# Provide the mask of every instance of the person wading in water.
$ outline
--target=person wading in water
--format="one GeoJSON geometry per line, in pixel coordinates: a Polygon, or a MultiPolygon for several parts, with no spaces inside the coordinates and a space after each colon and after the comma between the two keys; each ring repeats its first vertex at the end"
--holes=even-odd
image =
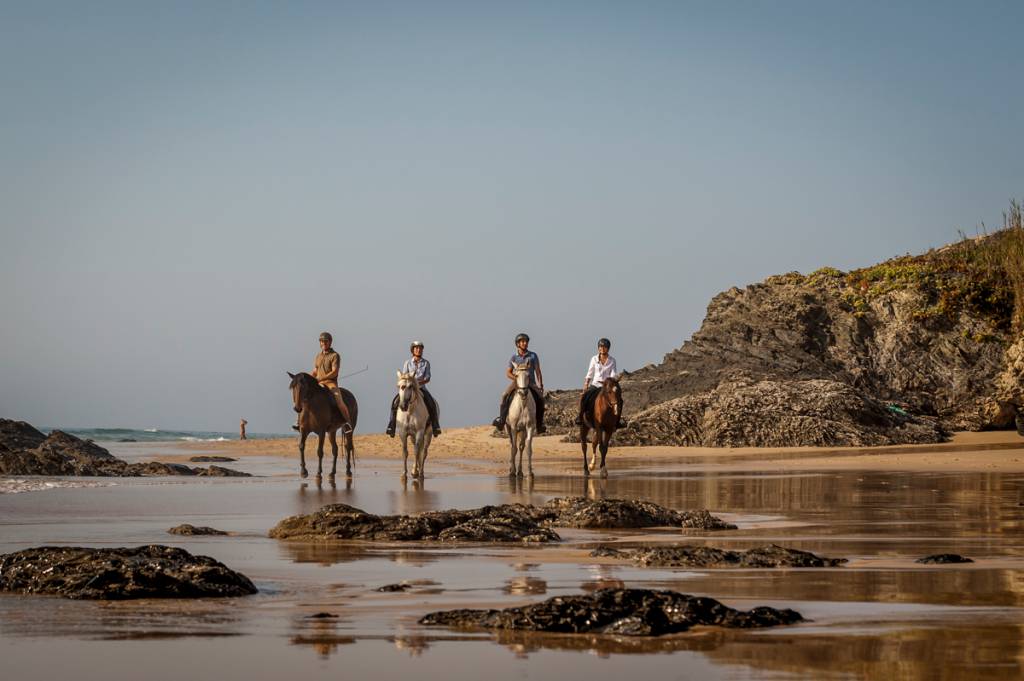
{"type": "MultiPolygon", "coordinates": [[[[406,360],[402,368],[402,373],[414,375],[420,387],[429,416],[432,427],[432,433],[435,438],[441,434],[438,419],[436,403],[430,393],[424,387],[431,379],[431,370],[429,361],[423,358],[424,344],[419,341],[413,341],[409,348],[413,356],[406,360]]],[[[391,404],[389,423],[385,433],[390,437],[395,437],[396,421],[399,397],[397,394],[391,404]]]]}
{"type": "Polygon", "coordinates": [[[526,333],[519,333],[514,340],[518,351],[509,360],[506,370],[506,375],[512,382],[502,396],[500,404],[500,414],[491,424],[500,431],[504,429],[512,396],[516,389],[515,377],[513,371],[517,365],[527,365],[529,372],[530,387],[535,399],[537,410],[537,434],[543,434],[546,430],[543,421],[544,412],[543,379],[538,355],[528,349],[530,338],[526,333]]]}
{"type": "MultiPolygon", "coordinates": [[[[610,341],[606,338],[601,338],[598,342],[598,354],[591,358],[580,400],[580,410],[576,420],[576,426],[583,426],[583,415],[589,409],[607,378],[618,379],[619,375],[615,359],[609,355],[610,341]]],[[[622,428],[626,426],[626,421],[619,416],[617,428],[622,428]]]]}
{"type": "MultiPolygon", "coordinates": [[[[340,356],[332,347],[333,338],[331,334],[325,331],[320,334],[319,339],[321,350],[314,359],[314,366],[311,374],[321,385],[329,390],[332,394],[345,422],[341,429],[345,433],[352,432],[351,417],[342,397],[338,384],[341,363],[340,356]]],[[[298,423],[292,427],[295,431],[300,429],[298,423]]]]}

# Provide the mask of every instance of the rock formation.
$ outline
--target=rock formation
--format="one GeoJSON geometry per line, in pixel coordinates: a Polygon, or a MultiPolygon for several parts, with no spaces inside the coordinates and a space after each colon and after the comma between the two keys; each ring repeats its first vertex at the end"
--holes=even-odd
{"type": "MultiPolygon", "coordinates": [[[[659,363],[625,374],[621,383],[629,426],[616,434],[612,444],[724,446],[860,446],[943,441],[951,430],[1011,427],[1018,408],[1024,404],[1024,338],[1011,331],[1015,297],[1002,270],[987,264],[983,255],[998,238],[967,240],[918,256],[903,256],[878,265],[845,273],[827,267],[807,276],[796,273],[771,277],[760,283],[725,291],[712,299],[699,332],[659,363]]],[[[579,391],[558,391],[549,394],[548,421],[551,431],[578,435],[573,425],[579,391]]]]}
{"type": "Polygon", "coordinates": [[[0,555],[0,591],[57,595],[75,599],[121,600],[143,598],[182,598],[235,597],[257,593],[257,589],[247,577],[206,556],[195,556],[181,549],[157,545],[134,548],[41,547],[0,555]]]}
{"type": "Polygon", "coordinates": [[[285,518],[270,531],[270,536],[279,539],[408,541],[427,540],[454,542],[540,542],[559,541],[561,537],[549,527],[602,528],[606,529],[672,526],[688,529],[717,530],[736,529],[735,525],[725,523],[705,510],[678,512],[646,501],[609,499],[589,500],[582,497],[554,498],[543,506],[510,504],[467,510],[432,511],[413,515],[378,516],[344,504],[327,505],[312,514],[285,518]]]}
{"type": "Polygon", "coordinates": [[[446,626],[567,633],[597,633],[630,636],[652,636],[683,632],[696,625],[710,625],[734,628],[765,627],[795,623],[804,619],[794,610],[759,607],[746,612],[732,609],[712,598],[691,596],[671,591],[657,591],[641,589],[602,589],[590,595],[555,597],[534,605],[500,610],[457,610],[433,612],[420,619],[420,624],[446,626]]]}
{"type": "Polygon", "coordinates": [[[49,436],[45,436],[27,423],[0,418],[0,475],[83,476],[118,477],[163,476],[211,476],[224,477],[231,476],[250,477],[250,474],[216,466],[205,468],[186,466],[182,464],[150,462],[130,464],[113,456],[105,449],[89,440],[84,440],[59,430],[53,431],[49,436]]]}
{"type": "Polygon", "coordinates": [[[704,546],[663,546],[620,550],[609,547],[600,547],[591,552],[591,556],[620,558],[632,561],[644,567],[668,567],[713,568],[729,567],[744,568],[777,568],[781,567],[806,568],[835,567],[847,562],[845,558],[834,558],[820,557],[812,553],[778,546],[773,544],[744,551],[733,551],[704,546]]]}
{"type": "Polygon", "coordinates": [[[946,554],[935,554],[920,558],[914,561],[917,563],[924,564],[952,564],[973,563],[973,559],[956,554],[944,553],[946,554]]]}
{"type": "Polygon", "coordinates": [[[182,524],[166,530],[170,534],[186,536],[226,536],[230,533],[207,526],[194,526],[190,524],[182,524]]]}

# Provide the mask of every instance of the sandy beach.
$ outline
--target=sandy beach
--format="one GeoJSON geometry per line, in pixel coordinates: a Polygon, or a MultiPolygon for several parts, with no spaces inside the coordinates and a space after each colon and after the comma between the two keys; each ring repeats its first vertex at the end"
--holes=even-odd
{"type": "Polygon", "coordinates": [[[964,433],[941,445],[860,449],[774,449],[612,448],[609,479],[583,478],[578,469],[578,446],[549,436],[536,441],[533,480],[507,477],[506,444],[485,428],[446,431],[432,448],[425,481],[402,481],[398,443],[382,435],[358,436],[355,477],[322,483],[298,478],[295,440],[196,443],[111,444],[112,453],[129,461],[182,461],[201,453],[236,457],[229,465],[258,477],[217,479],[144,478],[67,481],[97,485],[0,495],[0,553],[41,545],[133,546],[158,542],[213,557],[251,577],[259,595],[220,601],[77,602],[48,597],[0,595],[0,649],[12,679],[51,679],[71,667],[83,679],[174,678],[266,679],[296,673],[313,678],[371,672],[387,678],[414,673],[473,680],[485,666],[495,678],[551,677],[590,679],[616,674],[718,679],[823,678],[826,657],[829,676],[879,679],[1016,678],[1024,671],[1024,531],[1021,516],[1024,445],[1014,432],[964,433]],[[559,530],[563,541],[549,546],[449,545],[433,543],[293,542],[269,539],[266,531],[286,516],[312,512],[328,503],[345,503],[375,513],[406,513],[514,502],[538,504],[564,495],[646,499],[677,509],[707,508],[740,529],[715,533],[682,533],[672,528],[620,531],[559,530]],[[734,607],[793,607],[809,621],[795,626],[765,630],[696,629],[686,634],[652,638],[452,631],[416,624],[425,612],[458,607],[509,607],[608,586],[663,588],[717,598],[734,607]],[[599,543],[626,547],[682,542],[737,550],[772,543],[850,561],[840,568],[763,570],[645,568],[588,554],[599,543]],[[227,537],[177,537],[165,530],[182,522],[225,529],[227,537]],[[914,559],[938,552],[961,553],[975,561],[964,565],[920,565],[914,559]],[[405,592],[379,593],[379,586],[406,583],[405,592]]]}

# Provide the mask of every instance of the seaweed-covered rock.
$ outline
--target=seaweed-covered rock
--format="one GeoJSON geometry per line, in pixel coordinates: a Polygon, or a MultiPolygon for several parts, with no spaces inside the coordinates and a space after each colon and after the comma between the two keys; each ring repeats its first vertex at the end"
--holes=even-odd
{"type": "Polygon", "coordinates": [[[950,564],[971,563],[975,562],[971,559],[957,554],[944,553],[931,555],[917,559],[915,562],[922,564],[950,564]]]}
{"type": "Polygon", "coordinates": [[[231,476],[250,477],[250,474],[215,466],[207,468],[191,467],[182,464],[151,462],[130,464],[111,455],[108,450],[89,440],[85,440],[56,429],[48,436],[44,436],[26,423],[0,419],[0,475],[81,476],[114,477],[167,476],[231,476]]]}
{"type": "Polygon", "coordinates": [[[289,517],[282,521],[269,532],[271,537],[282,539],[358,539],[384,541],[413,541],[417,540],[507,542],[538,542],[559,541],[559,537],[554,531],[542,526],[532,512],[532,508],[518,504],[484,507],[480,509],[435,511],[412,515],[378,516],[344,504],[336,504],[323,507],[313,514],[289,517]]]}
{"type": "Polygon", "coordinates": [[[230,533],[207,526],[194,526],[190,524],[181,524],[166,531],[171,534],[189,536],[226,536],[230,533]]]}
{"type": "Polygon", "coordinates": [[[247,577],[206,556],[195,556],[182,549],[158,545],[132,548],[38,547],[0,556],[0,590],[30,594],[50,594],[75,599],[121,600],[143,598],[180,598],[235,597],[257,593],[257,589],[247,577]]]}
{"type": "Polygon", "coordinates": [[[189,458],[190,462],[220,463],[237,461],[237,459],[232,457],[213,455],[197,455],[189,458]]]}
{"type": "Polygon", "coordinates": [[[780,610],[762,606],[748,611],[735,610],[712,598],[692,596],[671,591],[658,591],[642,589],[602,589],[590,595],[556,597],[531,605],[501,610],[472,610],[464,609],[429,613],[420,620],[420,624],[430,625],[568,633],[599,633],[632,636],[654,636],[685,631],[696,625],[711,625],[735,628],[767,627],[798,622],[804,618],[798,613],[789,609],[780,610]]]}
{"type": "Polygon", "coordinates": [[[712,516],[707,510],[689,511],[677,511],[643,500],[603,499],[589,499],[582,497],[562,497],[550,500],[541,509],[547,521],[554,526],[596,529],[636,528],[660,526],[670,526],[706,530],[729,530],[737,527],[712,516]]]}
{"type": "Polygon", "coordinates": [[[809,552],[786,548],[774,544],[743,551],[735,551],[703,546],[669,546],[619,550],[608,547],[599,547],[589,554],[595,557],[611,557],[631,560],[639,565],[647,567],[703,567],[772,568],[785,567],[808,568],[835,567],[848,561],[844,558],[833,558],[821,557],[809,552]]]}

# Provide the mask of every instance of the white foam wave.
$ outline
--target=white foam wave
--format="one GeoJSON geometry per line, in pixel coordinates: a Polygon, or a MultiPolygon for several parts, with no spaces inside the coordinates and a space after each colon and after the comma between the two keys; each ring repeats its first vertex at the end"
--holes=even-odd
{"type": "Polygon", "coordinates": [[[189,442],[217,442],[228,441],[228,438],[223,437],[209,438],[202,438],[191,436],[185,436],[178,439],[189,442]]]}
{"type": "Polygon", "coordinates": [[[155,428],[147,428],[149,429],[144,429],[144,432],[148,432],[153,433],[159,432],[159,430],[155,428]]]}
{"type": "Polygon", "coordinates": [[[0,494],[10,494],[57,489],[103,487],[115,485],[117,483],[77,480],[59,480],[40,478],[25,479],[17,478],[0,478],[0,494]]]}

